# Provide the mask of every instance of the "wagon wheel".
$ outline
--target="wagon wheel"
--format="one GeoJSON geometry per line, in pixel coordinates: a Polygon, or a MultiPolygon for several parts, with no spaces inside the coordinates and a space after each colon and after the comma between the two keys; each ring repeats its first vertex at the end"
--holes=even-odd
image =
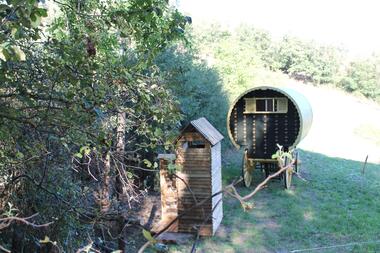
{"type": "Polygon", "coordinates": [[[248,158],[247,150],[245,150],[243,157],[242,170],[242,174],[244,181],[246,187],[249,187],[251,185],[252,179],[252,166],[250,166],[248,158]]]}
{"type": "Polygon", "coordinates": [[[295,155],[294,158],[295,156],[294,168],[294,172],[297,173],[298,173],[298,167],[299,159],[299,155],[297,151],[295,151],[295,155]]]}
{"type": "MultiPolygon", "coordinates": [[[[291,185],[293,170],[293,166],[289,167],[286,171],[285,169],[283,176],[284,180],[284,185],[286,189],[290,189],[291,185]]],[[[286,156],[285,158],[284,165],[284,167],[288,166],[290,161],[289,160],[286,156]]]]}

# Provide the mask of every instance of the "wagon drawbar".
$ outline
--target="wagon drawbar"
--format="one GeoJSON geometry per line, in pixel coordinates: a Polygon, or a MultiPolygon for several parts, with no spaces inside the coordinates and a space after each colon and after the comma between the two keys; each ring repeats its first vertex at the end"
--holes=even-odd
{"type": "MultiPolygon", "coordinates": [[[[311,106],[307,99],[300,93],[292,89],[288,88],[268,86],[260,86],[247,90],[234,101],[229,110],[227,117],[227,126],[228,134],[233,144],[237,149],[244,148],[244,152],[242,166],[242,173],[246,186],[250,186],[252,179],[252,172],[256,167],[263,168],[267,177],[271,171],[278,169],[277,160],[272,159],[272,155],[277,151],[277,145],[283,146],[285,151],[296,148],[296,146],[307,134],[312,124],[313,114],[311,106]]],[[[283,176],[286,188],[290,188],[292,170],[288,170],[283,176]]]]}

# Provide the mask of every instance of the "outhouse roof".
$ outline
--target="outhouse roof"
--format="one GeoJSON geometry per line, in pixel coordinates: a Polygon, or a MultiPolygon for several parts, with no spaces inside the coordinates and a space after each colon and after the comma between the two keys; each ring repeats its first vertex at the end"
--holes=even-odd
{"type": "MultiPolygon", "coordinates": [[[[207,119],[203,117],[199,118],[199,119],[191,121],[189,125],[191,125],[204,137],[212,144],[210,145],[214,145],[221,141],[224,137],[223,136],[207,119]]],[[[186,129],[188,126],[185,128],[186,129]]]]}

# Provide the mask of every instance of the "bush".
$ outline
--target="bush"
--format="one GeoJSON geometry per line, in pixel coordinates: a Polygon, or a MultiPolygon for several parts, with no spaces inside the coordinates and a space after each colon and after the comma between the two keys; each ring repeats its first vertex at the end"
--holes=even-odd
{"type": "Polygon", "coordinates": [[[357,91],[361,93],[366,97],[374,99],[379,98],[380,94],[380,68],[379,62],[375,56],[374,56],[367,59],[352,61],[347,68],[345,75],[339,83],[341,87],[350,92],[354,92],[357,91]]]}
{"type": "Polygon", "coordinates": [[[318,45],[313,42],[308,42],[300,40],[296,38],[285,36],[278,44],[276,48],[274,57],[276,58],[275,63],[275,67],[284,72],[297,79],[310,82],[314,82],[318,84],[334,83],[341,64],[341,53],[339,49],[332,47],[318,45]]]}
{"type": "Polygon", "coordinates": [[[196,51],[187,50],[176,47],[166,51],[156,59],[156,63],[164,75],[166,86],[179,101],[181,109],[186,121],[190,121],[203,116],[205,117],[226,136],[226,118],[228,107],[228,103],[227,98],[223,90],[222,83],[217,72],[211,68],[207,66],[206,62],[196,57],[196,51]]]}

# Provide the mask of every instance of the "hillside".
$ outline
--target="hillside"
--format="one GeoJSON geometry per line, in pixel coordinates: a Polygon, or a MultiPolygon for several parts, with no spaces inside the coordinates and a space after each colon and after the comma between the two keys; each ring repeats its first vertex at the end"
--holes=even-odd
{"type": "Polygon", "coordinates": [[[363,161],[368,154],[368,160],[375,163],[380,163],[380,105],[367,99],[358,97],[335,88],[320,86],[318,87],[304,84],[300,82],[289,80],[286,85],[299,91],[305,95],[312,105],[314,116],[313,125],[307,137],[304,139],[299,147],[306,150],[323,154],[330,156],[360,161],[363,161]]]}
{"type": "MultiPolygon", "coordinates": [[[[289,36],[284,36],[280,41],[272,38],[270,33],[246,25],[242,25],[232,30],[226,30],[216,24],[195,28],[195,39],[199,44],[198,48],[200,57],[204,59],[208,66],[215,71],[221,80],[219,84],[228,98],[229,104],[244,91],[253,87],[263,85],[286,86],[297,90],[305,95],[312,105],[314,113],[314,123],[310,132],[306,139],[301,143],[300,148],[334,157],[363,161],[368,154],[368,161],[380,163],[380,104],[372,101],[379,101],[377,95],[380,91],[380,84],[379,61],[376,55],[367,59],[351,59],[340,49],[332,46],[319,44],[313,41],[306,41],[289,36]]],[[[215,120],[219,128],[225,127],[215,120]]],[[[209,117],[213,120],[216,116],[212,113],[209,117]]]]}

